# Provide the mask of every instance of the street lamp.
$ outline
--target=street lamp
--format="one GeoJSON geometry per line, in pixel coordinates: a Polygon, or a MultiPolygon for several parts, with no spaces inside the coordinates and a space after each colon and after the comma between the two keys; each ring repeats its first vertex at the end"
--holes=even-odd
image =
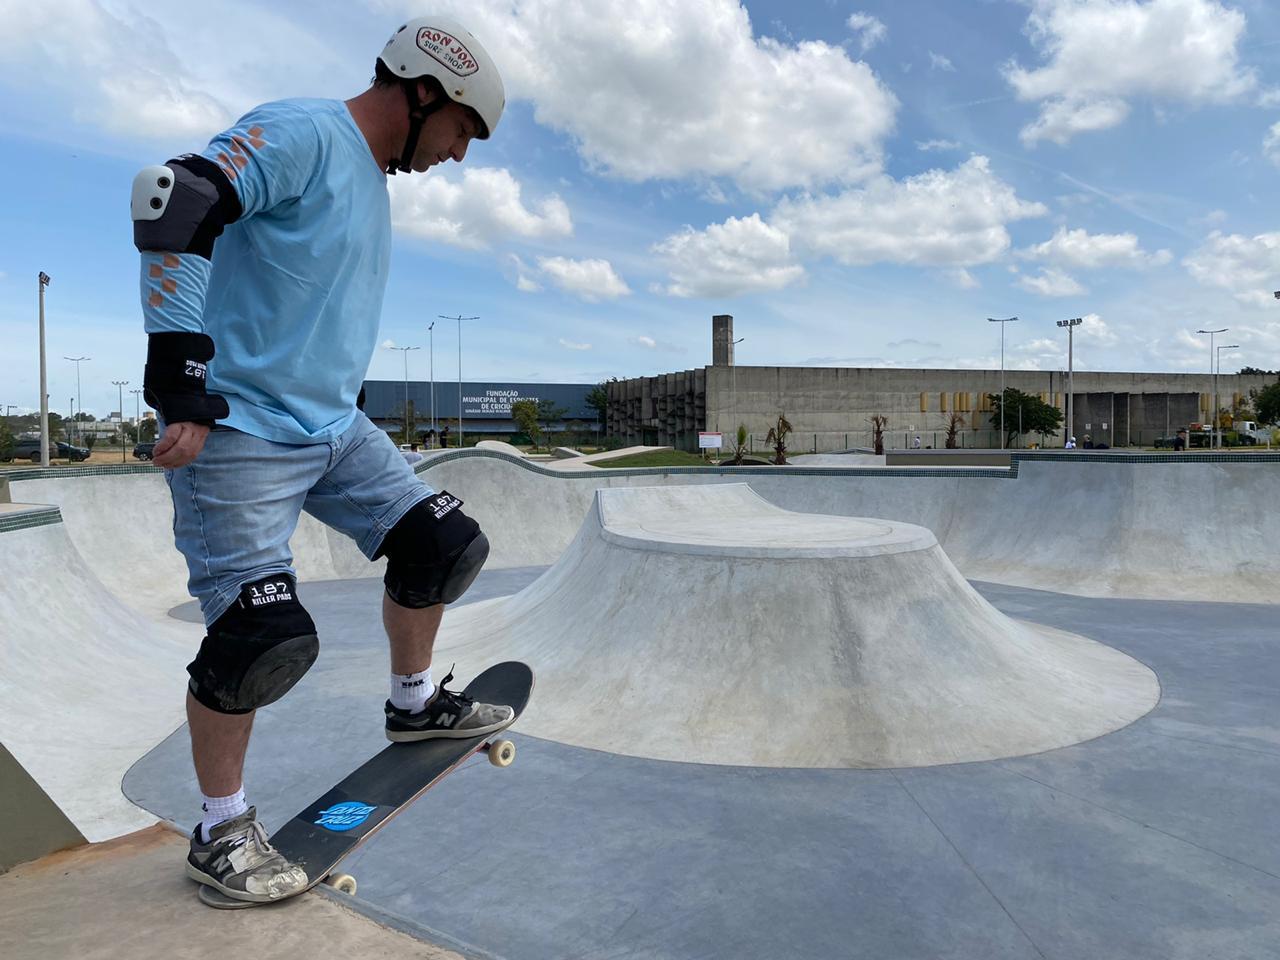
{"type": "Polygon", "coordinates": [[[1005,401],[1004,356],[1005,323],[1018,321],[1019,317],[1014,317],[1001,319],[995,318],[987,318],[989,322],[999,323],[1001,332],[1001,380],[1000,403],[1000,450],[1005,449],[1005,432],[1004,423],[1005,401]]]}
{"type": "Polygon", "coordinates": [[[1217,424],[1218,420],[1217,411],[1218,400],[1217,379],[1215,364],[1215,358],[1214,337],[1219,333],[1227,332],[1229,327],[1216,330],[1210,330],[1200,329],[1195,332],[1202,334],[1209,334],[1211,338],[1211,349],[1210,353],[1213,399],[1212,422],[1213,426],[1210,433],[1211,448],[1217,448],[1217,424]]]}
{"type": "Polygon", "coordinates": [[[731,341],[730,355],[732,362],[732,402],[733,422],[731,425],[735,444],[737,441],[737,430],[738,426],[737,422],[736,405],[736,358],[735,353],[732,348],[745,340],[745,337],[731,341]]]}
{"type": "MultiPolygon", "coordinates": [[[[1233,344],[1229,345],[1218,345],[1216,348],[1216,373],[1220,373],[1221,365],[1221,350],[1226,349],[1239,349],[1239,344],[1233,344]]],[[[1217,415],[1217,411],[1215,411],[1215,426],[1218,430],[1219,436],[1219,441],[1221,441],[1219,419],[1217,415]]],[[[1217,391],[1215,386],[1215,396],[1217,391]]]]}
{"type": "Polygon", "coordinates": [[[404,442],[409,444],[410,440],[409,407],[409,399],[407,355],[409,351],[420,349],[420,347],[415,346],[399,347],[388,345],[388,349],[401,351],[404,358],[404,387],[405,407],[404,442]]]}
{"type": "Polygon", "coordinates": [[[114,380],[110,382],[118,387],[118,409],[117,413],[121,445],[122,464],[126,462],[125,457],[125,441],[123,429],[123,386],[128,385],[129,381],[125,380],[116,381],[114,380]]]}
{"type": "Polygon", "coordinates": [[[42,271],[38,273],[39,291],[39,371],[41,404],[40,409],[41,459],[42,468],[50,467],[49,450],[48,401],[45,332],[45,289],[51,281],[50,276],[42,271]]]}
{"type": "Polygon", "coordinates": [[[431,431],[433,439],[433,444],[438,441],[436,417],[434,379],[434,337],[433,332],[436,321],[432,321],[428,328],[429,336],[430,397],[430,409],[431,431]]]}
{"type": "Polygon", "coordinates": [[[135,396],[135,427],[136,443],[142,443],[141,430],[140,405],[140,398],[144,391],[140,389],[134,389],[129,392],[135,396]]]}
{"type": "Polygon", "coordinates": [[[458,444],[460,450],[463,446],[463,437],[464,433],[463,420],[462,358],[461,322],[466,321],[479,320],[478,316],[465,317],[461,315],[453,317],[438,314],[438,319],[447,319],[456,320],[458,332],[458,423],[459,427],[458,444]]]}
{"type": "Polygon", "coordinates": [[[1074,433],[1074,397],[1073,374],[1073,335],[1074,327],[1083,323],[1083,318],[1072,318],[1067,320],[1057,321],[1056,325],[1060,328],[1064,327],[1068,329],[1069,339],[1069,361],[1066,416],[1067,421],[1065,435],[1069,439],[1074,433]]]}
{"type": "MultiPolygon", "coordinates": [[[[82,411],[81,398],[80,362],[93,359],[89,357],[79,357],[73,358],[64,356],[64,359],[74,362],[76,364],[77,378],[77,391],[75,399],[75,405],[76,411],[73,410],[72,418],[74,424],[76,412],[77,411],[82,411]]],[[[76,429],[76,438],[78,441],[80,432],[77,424],[76,429]]]]}

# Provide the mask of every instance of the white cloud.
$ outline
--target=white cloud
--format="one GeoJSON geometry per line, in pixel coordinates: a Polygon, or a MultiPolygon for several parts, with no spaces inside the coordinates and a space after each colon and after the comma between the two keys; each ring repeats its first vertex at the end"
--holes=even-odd
{"type": "Polygon", "coordinates": [[[793,262],[789,238],[785,232],[763,222],[758,213],[744,218],[731,217],[722,224],[714,224],[699,232],[688,227],[655,245],[654,251],[668,261],[672,283],[659,291],[677,297],[723,297],[781,289],[804,276],[804,268],[793,262]]]}
{"type": "Polygon", "coordinates": [[[859,36],[860,48],[862,53],[866,53],[873,47],[884,40],[887,35],[887,28],[884,23],[877,18],[864,12],[855,12],[847,19],[847,26],[859,36]]]}
{"type": "Polygon", "coordinates": [[[1245,15],[1214,0],[1028,0],[1032,8],[1025,31],[1046,61],[1041,67],[1029,69],[1010,61],[1004,74],[1021,100],[1041,103],[1041,116],[1021,132],[1028,145],[1044,139],[1063,144],[1079,133],[1117,126],[1129,112],[1129,100],[1138,97],[1196,105],[1234,100],[1252,91],[1258,83],[1253,69],[1239,66],[1237,49],[1245,28],[1245,15]]]}
{"type": "Polygon", "coordinates": [[[963,290],[978,289],[981,285],[977,279],[967,270],[963,268],[955,268],[950,270],[945,271],[945,275],[950,282],[958,288],[963,290]]]}
{"type": "Polygon", "coordinates": [[[466,168],[459,178],[451,178],[438,171],[426,176],[388,178],[393,226],[405,234],[469,249],[484,249],[508,239],[544,239],[570,236],[573,229],[568,207],[557,195],[551,195],[531,209],[523,203],[520,185],[506,168],[466,168]]]}
{"type": "Polygon", "coordinates": [[[933,170],[899,182],[883,175],[864,187],[834,196],[782,201],[775,211],[770,223],[788,233],[794,245],[852,266],[889,263],[960,267],[988,263],[1004,255],[1011,243],[1006,224],[1012,221],[1047,214],[1045,206],[1020,200],[1012,187],[991,173],[988,158],[976,155],[952,171],[933,170]]]}
{"type": "Polygon", "coordinates": [[[639,345],[652,349],[657,348],[657,342],[651,337],[642,335],[635,338],[635,342],[639,345]]]}
{"type": "Polygon", "coordinates": [[[926,141],[916,141],[916,146],[919,151],[924,152],[947,151],[958,150],[962,148],[961,144],[957,142],[943,139],[934,139],[926,141]]]}
{"type": "Polygon", "coordinates": [[[703,175],[728,178],[750,191],[855,181],[881,168],[883,142],[892,130],[898,101],[867,65],[853,61],[841,47],[814,40],[790,44],[754,35],[747,10],[735,0],[635,0],[567,4],[557,0],[517,0],[480,6],[468,0],[442,0],[436,8],[457,13],[502,64],[509,98],[532,101],[537,121],[570,136],[589,165],[630,181],[703,175]]]}
{"type": "Polygon", "coordinates": [[[1280,122],[1275,123],[1277,124],[1272,125],[1264,139],[1263,146],[1263,150],[1266,157],[1275,165],[1280,166],[1280,122]]]}
{"type": "Polygon", "coordinates": [[[1129,105],[1124,101],[1112,97],[1092,100],[1074,99],[1053,99],[1043,104],[1039,118],[1020,132],[1020,139],[1029,146],[1044,138],[1063,146],[1078,134],[1108,129],[1122,123],[1129,113],[1129,105]]]}
{"type": "Polygon", "coordinates": [[[1273,292],[1280,277],[1280,233],[1269,233],[1248,237],[1236,234],[1227,235],[1215,230],[1199,248],[1182,261],[1191,276],[1203,285],[1230,291],[1236,300],[1242,303],[1260,307],[1273,306],[1273,292]]]}
{"type": "Polygon", "coordinates": [[[538,257],[539,268],[559,288],[589,302],[616,299],[630,294],[631,290],[606,259],[574,260],[562,257],[538,257]]]}
{"type": "Polygon", "coordinates": [[[222,101],[199,87],[183,61],[173,53],[159,22],[124,7],[115,12],[96,0],[66,0],[60,3],[0,2],[0,35],[7,39],[0,47],[0,78],[29,86],[37,75],[41,86],[65,102],[74,120],[122,136],[144,139],[207,137],[228,126],[235,117],[222,101]]]}
{"type": "Polygon", "coordinates": [[[588,351],[592,349],[591,343],[577,343],[569,341],[563,338],[558,338],[559,345],[567,349],[577,351],[588,351]]]}
{"type": "Polygon", "coordinates": [[[1264,109],[1271,109],[1280,106],[1280,88],[1270,88],[1259,92],[1256,105],[1264,109]]]}
{"type": "Polygon", "coordinates": [[[943,55],[935,53],[934,51],[929,51],[930,66],[931,70],[940,70],[946,72],[955,72],[955,68],[950,59],[943,55]]]}
{"type": "Polygon", "coordinates": [[[1017,255],[1024,259],[1046,261],[1059,266],[1077,269],[1094,269],[1106,267],[1140,268],[1167,264],[1172,258],[1171,252],[1164,249],[1151,254],[1141,249],[1138,238],[1133,234],[1090,234],[1084,229],[1069,230],[1061,226],[1050,240],[1020,251],[1017,255]]]}
{"type": "Polygon", "coordinates": [[[1023,275],[1018,279],[1018,286],[1027,291],[1046,297],[1061,297],[1081,295],[1088,291],[1073,278],[1056,267],[1042,268],[1039,275],[1034,277],[1023,275]]]}

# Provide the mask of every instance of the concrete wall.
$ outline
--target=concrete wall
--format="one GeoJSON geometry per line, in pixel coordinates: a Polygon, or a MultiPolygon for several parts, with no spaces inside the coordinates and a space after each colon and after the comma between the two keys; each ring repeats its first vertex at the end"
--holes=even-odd
{"type": "MultiPolygon", "coordinates": [[[[947,421],[952,412],[961,413],[965,422],[958,439],[964,447],[999,447],[999,431],[990,427],[991,408],[984,397],[1001,392],[1000,370],[761,367],[714,366],[706,368],[706,428],[730,434],[740,422],[746,425],[758,449],[780,413],[784,413],[794,429],[792,449],[799,454],[871,446],[870,417],[878,413],[887,417],[886,447],[909,446],[914,435],[920,434],[923,446],[944,446],[947,421]]],[[[1082,441],[1084,433],[1112,446],[1149,445],[1178,427],[1210,417],[1213,378],[1206,374],[1075,373],[1075,433],[1082,441]]],[[[1065,409],[1066,375],[1058,371],[1005,371],[1004,384],[1065,409]]],[[[1219,403],[1224,407],[1275,380],[1269,376],[1222,375],[1218,379],[1219,403]]]]}

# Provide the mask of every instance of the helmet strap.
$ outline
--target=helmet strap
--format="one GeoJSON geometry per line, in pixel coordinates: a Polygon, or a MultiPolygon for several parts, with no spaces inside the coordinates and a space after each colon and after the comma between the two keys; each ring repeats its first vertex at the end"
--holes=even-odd
{"type": "Polygon", "coordinates": [[[386,173],[393,176],[398,172],[411,172],[411,163],[418,144],[422,128],[427,118],[444,107],[448,101],[441,95],[431,102],[423,103],[418,100],[417,85],[420,77],[403,80],[402,87],[409,105],[409,129],[398,165],[394,162],[388,165],[386,173]]]}

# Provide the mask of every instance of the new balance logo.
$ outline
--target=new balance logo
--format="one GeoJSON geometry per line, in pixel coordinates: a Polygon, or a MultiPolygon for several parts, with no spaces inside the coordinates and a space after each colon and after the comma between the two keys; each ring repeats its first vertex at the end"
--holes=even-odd
{"type": "Polygon", "coordinates": [[[437,721],[441,726],[450,727],[456,722],[458,716],[446,713],[438,716],[437,721]]]}

